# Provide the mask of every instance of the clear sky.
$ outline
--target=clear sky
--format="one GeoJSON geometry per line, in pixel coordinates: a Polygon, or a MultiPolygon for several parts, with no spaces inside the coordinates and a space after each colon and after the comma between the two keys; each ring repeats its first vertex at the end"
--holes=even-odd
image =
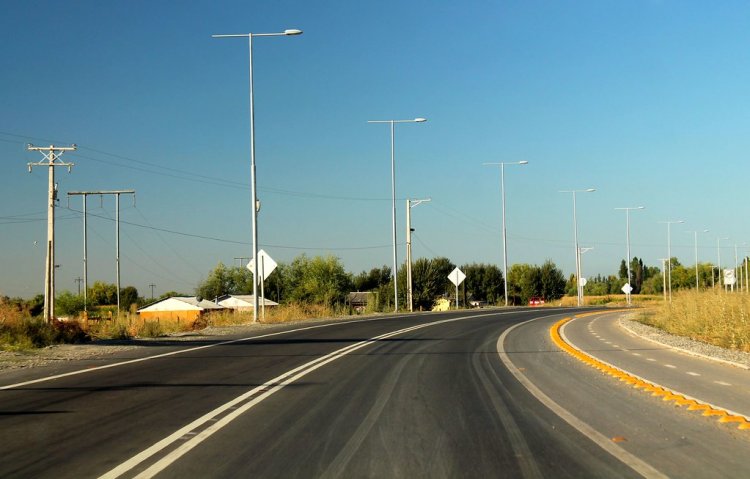
{"type": "MultiPolygon", "coordinates": [[[[672,227],[672,253],[684,264],[694,264],[692,230],[711,230],[699,236],[699,261],[717,262],[717,238],[722,236],[722,263],[734,260],[734,245],[750,241],[747,216],[750,137],[750,5],[743,1],[702,2],[677,0],[505,1],[163,1],[77,2],[4,0],[0,28],[0,294],[28,297],[43,291],[47,172],[43,167],[28,173],[25,164],[43,159],[24,145],[77,144],[80,148],[62,158],[75,163],[72,173],[57,169],[60,194],[57,235],[58,290],[75,291],[83,269],[81,197],[67,198],[67,191],[136,189],[136,203],[123,196],[121,237],[122,285],[135,285],[142,295],[174,290],[190,293],[217,263],[238,264],[233,258],[251,255],[247,41],[211,38],[211,34],[304,30],[303,36],[254,39],[254,62],[260,245],[278,262],[300,255],[336,254],[353,273],[391,263],[390,142],[388,126],[366,120],[426,117],[427,123],[396,125],[399,264],[404,259],[405,199],[431,197],[433,202],[413,208],[414,257],[446,256],[456,263],[487,262],[502,265],[500,172],[481,163],[528,160],[529,165],[506,167],[508,262],[538,263],[550,258],[568,274],[574,271],[572,196],[558,190],[597,188],[578,197],[579,244],[595,248],[583,256],[584,275],[614,274],[625,255],[625,213],[613,208],[644,205],[646,210],[631,213],[631,253],[654,267],[667,253],[666,219],[686,220],[672,227]]],[[[89,281],[115,282],[114,198],[89,199],[89,281]]]]}

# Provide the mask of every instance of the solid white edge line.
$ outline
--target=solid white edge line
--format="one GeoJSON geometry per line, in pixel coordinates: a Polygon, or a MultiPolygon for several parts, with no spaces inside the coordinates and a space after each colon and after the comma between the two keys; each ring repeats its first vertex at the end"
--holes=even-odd
{"type": "Polygon", "coordinates": [[[544,317],[531,319],[515,325],[505,330],[498,339],[496,348],[502,362],[515,378],[538,400],[554,413],[601,448],[644,477],[649,479],[654,478],[665,479],[669,478],[649,464],[614,443],[608,438],[558,404],[543,392],[526,377],[521,372],[512,362],[504,348],[504,342],[506,338],[513,330],[530,322],[558,315],[551,315],[544,317]]]}
{"type": "Polygon", "coordinates": [[[192,449],[245,412],[284,387],[317,369],[356,350],[383,339],[428,327],[446,323],[499,314],[493,313],[465,316],[416,325],[383,334],[345,347],[297,367],[243,394],[206,414],[180,429],[100,476],[100,479],[114,479],[131,470],[160,451],[177,441],[191,431],[203,425],[235,405],[249,398],[254,394],[271,385],[271,389],[241,406],[185,442],[139,474],[137,478],[150,478],[162,471],[192,449]]]}

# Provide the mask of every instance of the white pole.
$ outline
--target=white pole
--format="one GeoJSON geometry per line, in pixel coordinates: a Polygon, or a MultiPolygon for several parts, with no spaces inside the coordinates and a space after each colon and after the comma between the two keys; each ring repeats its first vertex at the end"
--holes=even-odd
{"type": "Polygon", "coordinates": [[[577,298],[577,306],[581,306],[581,293],[582,289],[581,282],[580,257],[580,253],[578,243],[577,227],[576,204],[576,191],[572,191],[573,201],[573,208],[574,230],[575,261],[576,263],[576,276],[577,298]]]}
{"type": "Polygon", "coordinates": [[[261,263],[260,268],[261,290],[261,296],[262,304],[261,308],[262,312],[262,319],[265,323],[265,305],[264,282],[265,276],[264,261],[265,257],[259,257],[261,263]]]}
{"type": "Polygon", "coordinates": [[[117,317],[119,320],[120,312],[120,251],[119,247],[120,231],[120,224],[119,217],[120,209],[119,204],[120,194],[118,193],[115,195],[116,199],[116,269],[117,309],[117,317]]]}
{"type": "MultiPolygon", "coordinates": [[[[626,211],[626,232],[627,266],[627,284],[632,287],[631,282],[631,268],[630,259],[631,255],[630,248],[630,234],[629,217],[629,213],[630,209],[628,208],[626,211]]],[[[627,303],[629,307],[631,304],[631,295],[630,291],[626,293],[627,303]]]]}
{"type": "Polygon", "coordinates": [[[252,41],[253,36],[251,32],[248,36],[249,68],[249,101],[250,133],[251,176],[251,207],[252,237],[252,256],[254,264],[253,279],[253,322],[258,322],[258,273],[259,267],[257,253],[258,255],[257,207],[256,172],[254,116],[254,85],[253,74],[252,41]]]}
{"type": "Polygon", "coordinates": [[[392,191],[392,228],[393,260],[393,273],[394,295],[394,312],[398,312],[398,293],[397,274],[398,270],[397,259],[397,247],[396,243],[397,239],[396,232],[396,213],[395,190],[395,121],[390,121],[391,131],[391,169],[392,191]]]}
{"type": "Polygon", "coordinates": [[[503,268],[504,290],[505,306],[508,307],[508,280],[507,276],[508,272],[507,259],[507,240],[506,217],[506,198],[504,178],[504,169],[505,163],[501,163],[501,185],[502,207],[502,228],[503,250],[503,268]]]}
{"type": "Polygon", "coordinates": [[[411,246],[411,217],[410,213],[411,207],[411,199],[406,199],[406,223],[407,227],[406,232],[406,242],[407,248],[406,252],[407,268],[407,300],[409,311],[413,313],[413,300],[412,269],[411,246]]]}
{"type": "Polygon", "coordinates": [[[699,279],[698,258],[697,236],[697,231],[698,230],[694,231],[694,248],[695,264],[696,286],[696,291],[699,291],[699,279]]]}
{"type": "Polygon", "coordinates": [[[668,236],[668,278],[669,286],[668,284],[669,297],[669,301],[672,302],[671,281],[671,226],[671,222],[667,222],[668,236]]]}

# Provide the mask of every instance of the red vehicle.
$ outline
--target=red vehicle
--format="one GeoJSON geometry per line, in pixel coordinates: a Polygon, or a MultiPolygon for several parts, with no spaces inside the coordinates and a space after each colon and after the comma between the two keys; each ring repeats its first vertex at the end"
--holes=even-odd
{"type": "Polygon", "coordinates": [[[533,307],[534,306],[540,306],[544,304],[544,299],[539,297],[531,297],[528,304],[533,307]]]}

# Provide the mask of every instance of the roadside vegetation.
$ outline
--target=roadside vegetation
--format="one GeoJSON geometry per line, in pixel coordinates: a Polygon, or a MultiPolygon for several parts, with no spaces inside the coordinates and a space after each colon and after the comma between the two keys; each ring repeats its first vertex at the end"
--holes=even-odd
{"type": "Polygon", "coordinates": [[[659,328],[669,333],[686,337],[728,349],[750,352],[750,295],[740,292],[726,292],[718,290],[702,291],[703,292],[687,291],[673,292],[673,299],[671,303],[660,301],[637,318],[642,323],[659,328]]]}

